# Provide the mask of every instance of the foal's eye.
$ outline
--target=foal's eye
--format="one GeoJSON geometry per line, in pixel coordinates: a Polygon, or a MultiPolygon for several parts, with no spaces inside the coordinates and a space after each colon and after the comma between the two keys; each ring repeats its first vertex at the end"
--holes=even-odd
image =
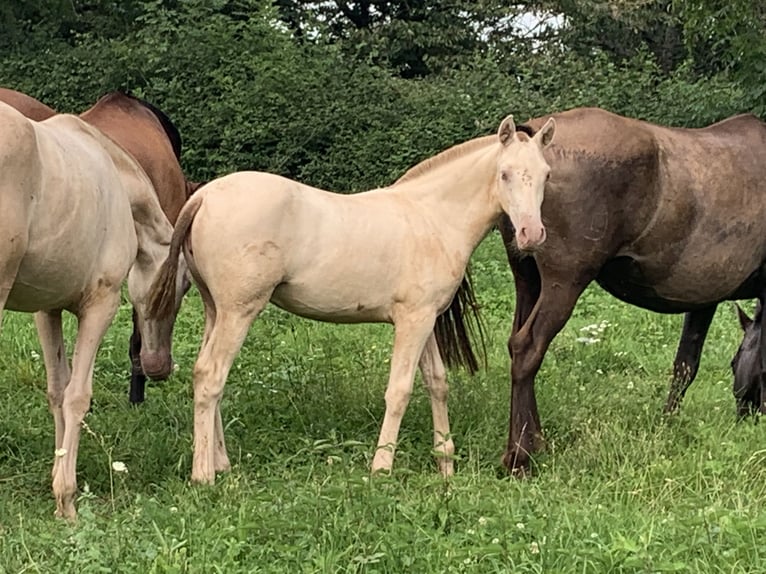
{"type": "Polygon", "coordinates": [[[508,181],[508,175],[506,171],[502,171],[504,172],[501,172],[501,180],[505,182],[506,181],[508,181]]]}

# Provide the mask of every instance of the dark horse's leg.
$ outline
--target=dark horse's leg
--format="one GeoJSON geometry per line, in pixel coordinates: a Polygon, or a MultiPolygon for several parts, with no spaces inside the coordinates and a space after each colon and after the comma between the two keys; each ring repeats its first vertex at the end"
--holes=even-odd
{"type": "Polygon", "coordinates": [[[757,325],[759,334],[760,376],[760,393],[756,389],[750,394],[754,399],[759,399],[757,409],[760,414],[766,414],[766,337],[763,333],[764,319],[766,315],[766,308],[763,307],[766,303],[766,290],[761,293],[759,300],[760,306],[762,310],[761,313],[756,313],[754,320],[760,321],[760,325],[757,325]]]}
{"type": "Polygon", "coordinates": [[[499,227],[503,236],[510,265],[514,275],[516,298],[512,333],[507,344],[511,358],[511,400],[508,444],[503,459],[503,465],[512,472],[525,469],[529,462],[529,454],[539,448],[542,436],[541,425],[534,392],[534,380],[550,343],[567,321],[579,296],[593,277],[585,277],[573,282],[577,274],[573,273],[565,279],[557,277],[543,282],[535,259],[531,257],[520,258],[512,244],[514,235],[512,226],[507,218],[502,218],[499,227]]]}
{"type": "Polygon", "coordinates": [[[145,387],[146,377],[142,369],[140,358],[141,344],[141,335],[138,326],[137,314],[134,308],[133,313],[133,331],[130,340],[129,353],[131,361],[131,373],[129,399],[132,404],[137,404],[145,401],[145,387]]]}
{"type": "Polygon", "coordinates": [[[673,376],[664,412],[669,413],[676,411],[688,388],[694,380],[698,371],[701,355],[706,336],[716,310],[717,304],[705,308],[686,313],[681,337],[674,362],[673,376]]]}
{"type": "Polygon", "coordinates": [[[564,326],[571,315],[577,300],[592,278],[568,278],[558,277],[550,279],[546,277],[541,282],[540,295],[527,320],[519,330],[512,334],[509,343],[512,363],[511,368],[511,396],[510,425],[507,449],[503,457],[503,463],[512,472],[526,469],[529,464],[529,455],[539,448],[542,436],[540,422],[534,390],[535,377],[551,342],[564,326]]]}

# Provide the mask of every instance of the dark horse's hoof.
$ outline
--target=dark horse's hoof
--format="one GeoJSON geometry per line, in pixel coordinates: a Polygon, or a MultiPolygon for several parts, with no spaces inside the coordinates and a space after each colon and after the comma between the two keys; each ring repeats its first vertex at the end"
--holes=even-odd
{"type": "Polygon", "coordinates": [[[502,458],[502,464],[510,475],[519,478],[523,478],[529,475],[530,471],[530,462],[529,453],[522,449],[512,449],[505,452],[502,458]]]}

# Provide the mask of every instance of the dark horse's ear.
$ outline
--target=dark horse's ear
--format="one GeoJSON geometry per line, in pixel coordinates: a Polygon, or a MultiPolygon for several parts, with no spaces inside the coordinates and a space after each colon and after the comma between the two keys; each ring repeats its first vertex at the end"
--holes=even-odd
{"type": "Polygon", "coordinates": [[[550,117],[543,126],[534,137],[539,140],[543,148],[547,147],[552,142],[555,131],[556,126],[554,118],[550,117]]]}
{"type": "Polygon", "coordinates": [[[743,330],[746,331],[750,326],[753,322],[737,303],[734,303],[737,309],[739,322],[743,330]]]}

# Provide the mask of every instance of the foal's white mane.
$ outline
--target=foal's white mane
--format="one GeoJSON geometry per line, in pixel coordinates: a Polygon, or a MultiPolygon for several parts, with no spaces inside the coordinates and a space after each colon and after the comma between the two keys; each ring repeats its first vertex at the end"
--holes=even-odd
{"type": "Polygon", "coordinates": [[[491,135],[470,140],[456,145],[443,151],[438,154],[423,161],[417,164],[405,172],[395,183],[396,184],[412,180],[442,165],[486,146],[497,139],[495,135],[491,135]]]}

